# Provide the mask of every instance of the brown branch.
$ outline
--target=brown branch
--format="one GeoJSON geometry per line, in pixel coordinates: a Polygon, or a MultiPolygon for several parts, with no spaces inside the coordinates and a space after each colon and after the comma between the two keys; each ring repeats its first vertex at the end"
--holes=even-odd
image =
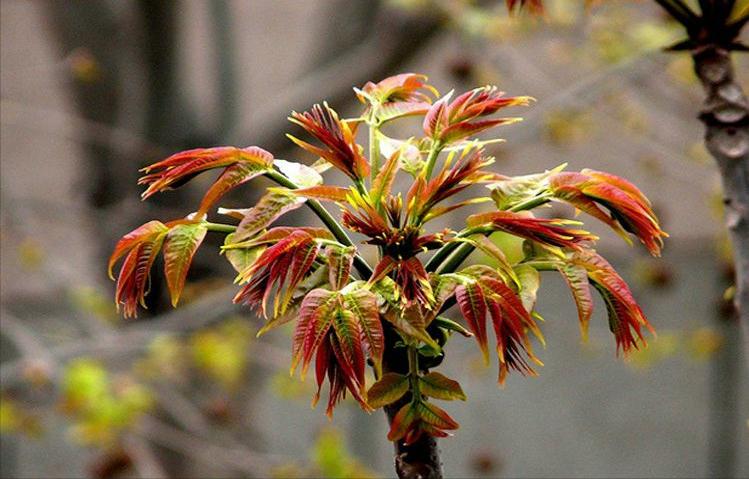
{"type": "Polygon", "coordinates": [[[705,140],[707,148],[715,159],[722,177],[725,212],[725,221],[732,242],[736,276],[736,293],[734,298],[735,306],[744,330],[745,340],[749,349],[749,102],[735,77],[730,52],[715,45],[706,45],[692,53],[695,71],[701,82],[707,95],[700,117],[706,127],[705,140]]]}

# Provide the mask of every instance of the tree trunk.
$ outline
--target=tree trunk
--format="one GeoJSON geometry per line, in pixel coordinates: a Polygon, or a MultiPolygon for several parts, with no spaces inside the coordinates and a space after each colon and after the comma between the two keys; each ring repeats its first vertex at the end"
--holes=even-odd
{"type": "Polygon", "coordinates": [[[714,45],[707,45],[693,52],[694,69],[707,94],[700,117],[706,128],[705,140],[707,148],[715,159],[722,176],[725,212],[725,220],[732,243],[736,277],[736,289],[734,302],[744,333],[744,340],[749,351],[749,103],[734,75],[734,71],[729,52],[714,45]]]}

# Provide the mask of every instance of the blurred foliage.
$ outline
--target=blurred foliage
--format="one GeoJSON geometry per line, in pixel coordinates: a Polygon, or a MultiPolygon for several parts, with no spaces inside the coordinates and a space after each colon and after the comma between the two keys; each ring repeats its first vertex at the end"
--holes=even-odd
{"type": "Polygon", "coordinates": [[[89,314],[111,323],[117,321],[118,317],[116,309],[109,296],[105,296],[100,289],[89,286],[75,286],[68,291],[69,300],[73,308],[78,311],[89,314]]]}
{"type": "Polygon", "coordinates": [[[314,392],[312,384],[308,382],[304,382],[292,377],[285,371],[279,371],[272,376],[271,383],[271,389],[275,395],[283,399],[292,400],[306,399],[314,392]]]}
{"type": "Polygon", "coordinates": [[[351,455],[346,446],[342,433],[336,429],[329,427],[322,430],[318,436],[311,453],[311,459],[319,475],[323,477],[334,479],[340,479],[354,477],[363,479],[375,477],[375,474],[370,471],[351,455]]]}
{"type": "Polygon", "coordinates": [[[81,444],[108,448],[117,446],[122,433],[128,430],[142,414],[152,408],[154,400],[151,392],[144,386],[135,382],[131,378],[124,376],[112,378],[102,364],[92,359],[80,358],[70,363],[64,371],[62,386],[61,410],[73,420],[71,436],[81,444]]]}
{"type": "Polygon", "coordinates": [[[583,110],[566,108],[548,112],[544,117],[544,126],[547,137],[552,143],[559,146],[579,144],[588,139],[595,130],[595,123],[592,114],[589,110],[583,110]]]}
{"type": "Polygon", "coordinates": [[[343,434],[337,429],[332,427],[325,427],[320,431],[310,449],[309,464],[303,465],[292,463],[285,464],[275,467],[272,472],[272,477],[279,479],[312,478],[344,479],[353,477],[361,479],[367,479],[374,478],[379,476],[360,463],[348,450],[343,434]]]}
{"type": "Polygon", "coordinates": [[[150,380],[169,380],[175,382],[184,381],[188,366],[188,354],[182,341],[174,336],[164,334],[154,338],[149,345],[145,356],[137,361],[134,366],[135,372],[145,379],[150,380]]]}
{"type": "Polygon", "coordinates": [[[41,266],[45,258],[44,251],[41,244],[33,238],[25,238],[19,243],[17,252],[20,264],[25,268],[29,270],[36,270],[41,266]]]}
{"type": "Polygon", "coordinates": [[[35,438],[41,435],[42,431],[41,423],[38,417],[32,413],[28,412],[20,403],[4,395],[0,395],[0,434],[12,434],[10,433],[22,434],[28,437],[35,438]]]}
{"type": "Polygon", "coordinates": [[[69,55],[69,64],[72,77],[77,81],[84,83],[93,83],[101,79],[103,73],[101,67],[92,53],[92,52],[85,48],[77,48],[69,55]]]}
{"type": "Polygon", "coordinates": [[[252,336],[251,328],[245,318],[233,317],[218,324],[195,332],[184,338],[166,334],[155,337],[150,344],[144,357],[137,361],[134,368],[137,374],[147,380],[166,380],[177,383],[184,383],[189,380],[191,371],[195,371],[207,378],[226,392],[231,393],[243,382],[247,370],[249,353],[252,336]]]}
{"type": "Polygon", "coordinates": [[[190,350],[195,366],[210,378],[229,390],[235,389],[242,380],[247,368],[248,349],[252,334],[250,327],[245,319],[235,318],[224,322],[212,328],[195,333],[190,339],[190,350]]]}
{"type": "Polygon", "coordinates": [[[647,369],[660,362],[680,355],[688,359],[700,362],[709,360],[723,347],[724,339],[720,333],[711,327],[700,327],[696,329],[680,331],[676,330],[659,330],[658,337],[653,341],[649,342],[647,346],[633,353],[626,363],[636,369],[647,369]]]}

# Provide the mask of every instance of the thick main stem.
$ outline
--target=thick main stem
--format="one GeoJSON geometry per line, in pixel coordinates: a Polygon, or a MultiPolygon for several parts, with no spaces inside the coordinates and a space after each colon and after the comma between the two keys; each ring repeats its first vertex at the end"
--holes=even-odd
{"type": "MultiPolygon", "coordinates": [[[[442,469],[437,441],[434,437],[424,434],[414,443],[406,446],[402,441],[394,441],[394,464],[397,475],[401,479],[442,479],[442,469]]],[[[391,328],[386,328],[386,346],[383,367],[384,371],[410,375],[415,367],[418,375],[418,364],[417,351],[412,348],[395,348],[393,344],[400,339],[397,332],[391,328]]],[[[400,399],[384,408],[390,424],[400,409],[411,401],[412,396],[409,392],[400,399]]]]}
{"type": "Polygon", "coordinates": [[[707,94],[700,117],[706,127],[705,140],[707,148],[715,159],[720,171],[722,179],[725,211],[725,221],[732,244],[736,276],[736,291],[734,302],[744,333],[744,341],[749,351],[749,103],[741,87],[734,77],[734,71],[729,52],[714,45],[708,45],[693,53],[694,68],[707,94]]]}

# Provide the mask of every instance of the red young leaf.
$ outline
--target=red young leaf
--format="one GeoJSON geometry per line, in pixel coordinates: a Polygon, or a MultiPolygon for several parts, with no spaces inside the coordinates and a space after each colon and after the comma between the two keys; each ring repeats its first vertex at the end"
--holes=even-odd
{"type": "Polygon", "coordinates": [[[446,437],[450,435],[444,430],[454,430],[459,427],[458,423],[450,417],[448,413],[432,403],[424,401],[409,402],[401,408],[393,419],[388,437],[392,442],[402,440],[406,445],[414,443],[425,433],[435,437],[446,437]]]}
{"type": "Polygon", "coordinates": [[[483,213],[470,216],[467,220],[467,224],[472,227],[486,226],[492,230],[501,231],[545,245],[581,250],[585,243],[598,239],[586,231],[567,227],[578,223],[569,220],[536,218],[529,212],[522,212],[518,213],[506,211],[496,211],[488,213],[483,213]]]}
{"type": "Polygon", "coordinates": [[[407,403],[397,412],[392,421],[387,437],[388,440],[392,442],[397,441],[405,437],[407,432],[414,426],[414,424],[418,419],[418,412],[413,403],[407,403]]]}
{"type": "Polygon", "coordinates": [[[355,247],[331,247],[327,249],[327,258],[329,273],[329,281],[333,290],[340,290],[349,282],[351,269],[355,253],[355,247]]]}
{"type": "Polygon", "coordinates": [[[141,196],[145,199],[157,192],[176,187],[182,184],[201,172],[217,168],[227,168],[206,194],[201,204],[200,214],[204,214],[217,199],[230,189],[252,178],[272,169],[273,157],[270,153],[255,146],[246,148],[226,147],[204,148],[185,151],[176,154],[162,161],[151,165],[143,169],[146,174],[139,180],[139,184],[144,184],[149,186],[141,196]],[[244,165],[241,167],[231,168],[233,165],[244,165]]]}
{"type": "Polygon", "coordinates": [[[527,310],[518,294],[503,282],[498,274],[485,266],[478,265],[469,268],[456,275],[441,275],[445,276],[456,276],[461,284],[455,288],[456,299],[470,330],[474,334],[488,363],[488,353],[486,325],[487,312],[491,317],[497,340],[497,352],[500,364],[499,380],[502,384],[509,370],[513,369],[525,374],[536,374],[524,356],[538,364],[542,364],[533,354],[527,332],[531,332],[543,343],[543,338],[533,318],[527,310]]]}
{"type": "Polygon", "coordinates": [[[356,390],[364,394],[365,357],[362,342],[363,333],[355,315],[349,310],[340,308],[335,311],[333,322],[333,326],[338,345],[336,353],[337,359],[349,381],[355,386],[356,390]]]}
{"type": "Polygon", "coordinates": [[[144,299],[152,265],[161,248],[166,232],[164,231],[142,240],[132,247],[123,262],[117,281],[115,300],[118,308],[122,303],[125,317],[136,317],[138,304],[145,307],[144,299]]]}
{"type": "Polygon", "coordinates": [[[643,326],[654,334],[653,329],[635,300],[627,284],[609,263],[593,250],[575,253],[570,259],[571,263],[585,268],[589,279],[605,301],[609,316],[609,325],[616,338],[617,351],[622,351],[625,355],[633,349],[638,349],[638,342],[646,343],[642,331],[643,326]]]}
{"type": "Polygon", "coordinates": [[[361,180],[369,176],[369,164],[361,152],[361,147],[355,142],[355,131],[345,122],[340,120],[336,112],[326,104],[322,105],[316,104],[309,111],[301,113],[293,112],[289,120],[305,129],[310,134],[323,144],[324,148],[314,146],[291,135],[287,135],[292,141],[302,148],[324,159],[356,181],[361,180]]]}
{"type": "Polygon", "coordinates": [[[410,217],[422,220],[435,205],[471,186],[490,179],[481,169],[494,161],[490,158],[485,158],[483,150],[470,146],[463,150],[454,165],[450,165],[454,155],[449,156],[442,169],[435,177],[425,184],[422,177],[416,181],[408,193],[406,200],[410,217]]]}
{"type": "Polygon", "coordinates": [[[289,292],[293,290],[310,270],[318,250],[315,240],[309,233],[301,230],[296,230],[264,251],[247,270],[239,275],[239,281],[247,281],[247,285],[237,293],[234,299],[234,303],[245,303],[260,309],[267,319],[267,302],[275,290],[277,297],[274,306],[274,317],[284,312],[290,297],[289,292]],[[287,291],[282,296],[282,290],[287,291]]]}
{"type": "Polygon", "coordinates": [[[307,294],[303,300],[299,312],[298,321],[293,335],[291,371],[292,375],[301,359],[302,363],[302,374],[306,372],[313,355],[324,339],[332,325],[334,318],[334,311],[338,305],[339,297],[337,293],[322,289],[315,289],[307,294]]]}
{"type": "Polygon", "coordinates": [[[344,305],[347,310],[352,312],[358,323],[361,331],[361,341],[366,347],[373,364],[376,373],[381,374],[382,363],[385,345],[385,341],[383,327],[380,318],[376,295],[367,289],[359,288],[345,294],[344,299],[344,305]]]}
{"type": "Polygon", "coordinates": [[[202,223],[185,223],[174,226],[167,234],[163,249],[165,268],[165,274],[171,297],[172,305],[176,307],[185,283],[186,277],[194,255],[202,242],[207,232],[206,226],[202,223]]]}
{"type": "Polygon", "coordinates": [[[505,118],[498,120],[475,120],[479,118],[494,114],[501,108],[520,105],[526,106],[533,98],[523,96],[519,97],[506,97],[494,87],[487,86],[468,91],[449,103],[450,94],[445,96],[431,107],[424,120],[424,130],[426,135],[444,144],[462,140],[488,128],[505,123],[513,122],[519,120],[514,118],[505,118]]]}
{"type": "Polygon", "coordinates": [[[401,102],[428,102],[430,98],[422,89],[426,90],[436,95],[436,90],[430,85],[426,83],[427,77],[421,74],[407,73],[403,73],[386,78],[377,83],[369,82],[363,86],[361,90],[364,94],[359,93],[358,98],[365,104],[369,99],[373,99],[380,103],[401,102]]]}
{"type": "Polygon", "coordinates": [[[584,169],[581,173],[567,172],[559,172],[552,175],[549,180],[551,192],[556,199],[562,200],[606,223],[628,242],[627,231],[638,237],[652,255],[659,256],[663,243],[663,238],[668,236],[661,228],[649,202],[639,189],[627,181],[611,174],[584,169]]]}
{"type": "Polygon", "coordinates": [[[421,90],[426,90],[436,96],[437,92],[433,87],[425,83],[427,79],[425,75],[406,73],[389,77],[377,83],[369,82],[360,90],[356,90],[359,100],[369,104],[370,108],[374,110],[374,115],[380,123],[405,116],[424,114],[430,108],[431,97],[421,90]]]}
{"type": "Polygon", "coordinates": [[[320,185],[294,190],[292,192],[293,194],[302,197],[341,203],[345,203],[350,192],[349,189],[341,187],[324,185],[320,185]]]}
{"type": "Polygon", "coordinates": [[[228,192],[236,187],[265,173],[270,169],[267,163],[252,163],[242,162],[227,167],[224,171],[207,191],[201,201],[197,214],[200,217],[207,214],[216,202],[228,192]]]}
{"type": "Polygon", "coordinates": [[[527,7],[532,14],[540,15],[544,13],[544,9],[542,0],[506,0],[506,4],[509,11],[512,12],[518,7],[520,9],[527,7]]]}
{"type": "Polygon", "coordinates": [[[485,363],[489,362],[488,342],[486,328],[486,322],[487,306],[483,291],[478,282],[471,282],[465,285],[460,285],[456,288],[455,293],[456,299],[462,314],[466,321],[469,329],[475,336],[483,355],[485,363]]]}
{"type": "Polygon", "coordinates": [[[170,229],[160,221],[153,220],[137,228],[124,236],[117,244],[109,260],[108,267],[108,274],[111,279],[114,279],[112,270],[117,261],[139,244],[151,241],[155,238],[166,233],[170,229]]]}
{"type": "Polygon", "coordinates": [[[418,403],[417,408],[418,415],[422,421],[439,429],[448,430],[453,430],[458,429],[459,425],[448,413],[434,404],[429,402],[422,401],[418,403]]]}

